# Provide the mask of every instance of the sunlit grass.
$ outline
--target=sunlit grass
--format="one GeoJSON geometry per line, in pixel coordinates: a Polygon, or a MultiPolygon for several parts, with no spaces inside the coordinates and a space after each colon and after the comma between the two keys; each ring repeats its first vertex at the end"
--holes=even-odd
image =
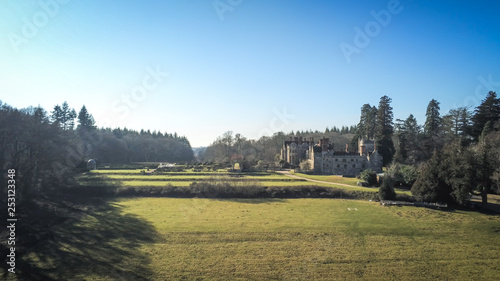
{"type": "MultiPolygon", "coordinates": [[[[296,173],[296,175],[306,178],[310,178],[332,183],[326,183],[312,182],[301,179],[296,179],[277,173],[260,173],[256,174],[252,173],[227,174],[209,173],[207,175],[199,174],[189,175],[189,173],[176,173],[164,175],[143,175],[135,173],[141,170],[103,170],[106,171],[126,171],[121,174],[107,173],[100,173],[94,172],[80,177],[79,181],[91,184],[98,174],[100,180],[105,182],[108,181],[119,186],[136,187],[146,187],[165,186],[169,185],[181,187],[188,186],[193,182],[211,181],[231,179],[237,181],[244,181],[249,180],[259,182],[262,186],[273,187],[315,186],[330,187],[354,191],[378,192],[378,188],[358,186],[352,183],[356,178],[345,178],[338,176],[315,176],[296,173]],[[339,185],[335,183],[348,184],[352,186],[339,185]]],[[[410,191],[402,189],[396,189],[396,192],[411,195],[410,191]]]]}
{"type": "Polygon", "coordinates": [[[189,181],[146,181],[132,180],[128,180],[126,181],[116,181],[117,185],[122,186],[131,186],[135,187],[150,186],[166,186],[170,185],[175,186],[188,186],[193,182],[189,181]]]}
{"type": "Polygon", "coordinates": [[[500,240],[498,236],[500,218],[469,212],[447,212],[411,207],[385,207],[365,201],[314,199],[272,200],[261,199],[247,200],[174,199],[156,198],[142,198],[138,199],[117,201],[126,214],[140,217],[153,225],[157,232],[156,243],[143,245],[141,251],[151,257],[150,267],[157,279],[171,280],[204,278],[208,280],[235,279],[338,280],[368,279],[411,280],[449,279],[458,280],[497,280],[500,276],[500,240]]]}
{"type": "MultiPolygon", "coordinates": [[[[378,192],[378,189],[373,188],[357,187],[352,187],[338,186],[330,184],[320,183],[315,183],[304,181],[287,182],[279,181],[264,181],[259,183],[263,186],[273,187],[300,186],[309,186],[313,185],[316,186],[331,187],[335,187],[340,189],[351,190],[365,191],[372,192],[378,192]]],[[[134,187],[153,186],[165,186],[169,185],[176,186],[188,186],[194,181],[147,181],[129,180],[124,181],[115,181],[116,184],[120,186],[130,186],[134,187]]]]}
{"type": "MultiPolygon", "coordinates": [[[[221,176],[216,174],[208,175],[138,175],[122,175],[113,174],[109,175],[105,176],[110,179],[127,180],[163,180],[167,181],[172,180],[193,180],[191,181],[199,180],[212,179],[210,178],[221,176]]],[[[231,179],[240,180],[250,179],[251,180],[270,180],[293,181],[297,180],[281,175],[254,176],[244,175],[233,176],[225,175],[231,179]]]]}
{"type": "MultiPolygon", "coordinates": [[[[378,192],[378,189],[374,188],[358,187],[354,187],[338,186],[333,184],[321,183],[310,182],[304,181],[294,181],[290,182],[286,181],[263,181],[259,183],[263,186],[272,187],[302,186],[308,186],[315,185],[313,186],[333,187],[346,190],[352,190],[374,192],[378,192]]],[[[176,180],[168,181],[150,181],[130,180],[120,181],[118,180],[114,182],[120,186],[131,186],[135,187],[150,186],[165,186],[169,185],[176,186],[189,186],[193,181],[174,181],[176,180]]]]}
{"type": "Polygon", "coordinates": [[[311,175],[300,173],[295,173],[293,174],[302,177],[316,180],[329,182],[336,183],[347,184],[355,186],[357,186],[358,179],[354,177],[344,177],[336,175],[311,175]]]}

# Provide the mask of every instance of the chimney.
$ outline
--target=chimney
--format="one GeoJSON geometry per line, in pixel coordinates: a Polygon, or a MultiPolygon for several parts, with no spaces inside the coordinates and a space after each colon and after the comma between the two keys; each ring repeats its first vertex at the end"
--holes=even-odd
{"type": "Polygon", "coordinates": [[[378,143],[374,142],[374,152],[377,151],[377,144],[378,143]]]}
{"type": "Polygon", "coordinates": [[[346,142],[346,150],[344,151],[349,152],[348,145],[346,142]]]}

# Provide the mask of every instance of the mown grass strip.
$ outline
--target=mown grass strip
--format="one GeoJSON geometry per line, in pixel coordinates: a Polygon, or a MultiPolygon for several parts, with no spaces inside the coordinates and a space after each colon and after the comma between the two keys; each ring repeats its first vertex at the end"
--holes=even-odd
{"type": "Polygon", "coordinates": [[[310,179],[329,182],[336,183],[348,184],[350,185],[357,186],[357,181],[358,183],[359,179],[352,177],[344,177],[336,175],[311,175],[300,173],[293,173],[293,176],[294,175],[310,179]]]}

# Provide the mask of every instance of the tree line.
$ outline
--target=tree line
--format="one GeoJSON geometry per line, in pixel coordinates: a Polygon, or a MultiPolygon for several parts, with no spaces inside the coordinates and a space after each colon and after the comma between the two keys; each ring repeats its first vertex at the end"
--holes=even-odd
{"type": "Polygon", "coordinates": [[[495,92],[490,91],[478,107],[472,110],[467,107],[460,107],[449,110],[445,115],[441,116],[440,111],[440,103],[433,98],[429,103],[426,110],[426,119],[423,125],[419,125],[412,113],[405,120],[399,119],[393,120],[392,109],[390,105],[391,99],[386,96],[382,97],[378,108],[368,104],[362,105],[361,116],[356,137],[367,137],[376,140],[387,170],[382,187],[384,196],[390,199],[396,194],[392,191],[386,191],[396,186],[405,185],[411,187],[411,191],[416,200],[434,202],[444,202],[454,204],[465,204],[473,194],[481,196],[483,204],[487,204],[487,194],[493,192],[500,193],[500,101],[495,92]]]}
{"type": "Polygon", "coordinates": [[[50,113],[39,106],[20,109],[14,108],[0,101],[0,165],[4,174],[7,169],[16,169],[18,197],[29,196],[45,190],[55,189],[71,185],[76,173],[85,170],[87,160],[96,159],[99,165],[108,164],[139,162],[168,162],[191,161],[194,157],[189,141],[183,136],[146,130],[137,131],[124,128],[97,128],[93,117],[83,105],[78,114],[65,102],[61,105],[56,105],[50,113]]]}
{"type": "MultiPolygon", "coordinates": [[[[441,115],[440,103],[433,98],[426,107],[425,121],[421,126],[412,113],[405,119],[394,119],[391,97],[385,96],[381,97],[378,106],[365,104],[361,107],[360,120],[356,126],[343,126],[340,130],[335,127],[322,132],[309,130],[286,133],[278,132],[271,136],[264,136],[257,140],[251,140],[229,131],[216,139],[199,157],[203,160],[229,164],[239,162],[246,168],[261,166],[279,166],[280,152],[284,141],[294,136],[313,137],[317,140],[324,137],[329,137],[336,150],[342,150],[347,142],[349,151],[357,151],[357,140],[363,137],[376,141],[378,150],[383,157],[386,170],[384,187],[392,188],[403,185],[410,187],[415,199],[423,201],[463,204],[474,194],[480,195],[486,204],[488,192],[500,192],[500,100],[492,90],[477,108],[460,107],[449,110],[446,114],[441,115]]],[[[384,192],[385,195],[394,192],[384,192]]]]}

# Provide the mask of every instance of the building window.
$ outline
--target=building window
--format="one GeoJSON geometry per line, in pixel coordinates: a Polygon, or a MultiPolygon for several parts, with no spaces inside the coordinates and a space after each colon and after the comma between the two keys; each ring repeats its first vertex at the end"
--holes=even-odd
{"type": "Polygon", "coordinates": [[[347,165],[344,165],[344,168],[347,168],[347,165]]]}
{"type": "Polygon", "coordinates": [[[346,159],[343,159],[343,162],[346,162],[346,159]]]}
{"type": "Polygon", "coordinates": [[[354,164],[351,166],[354,168],[357,166],[354,164]]]}
{"type": "Polygon", "coordinates": [[[351,162],[355,161],[353,160],[355,159],[351,159],[351,162]]]}
{"type": "Polygon", "coordinates": [[[335,159],[336,163],[338,160],[339,159],[335,159]]]}
{"type": "Polygon", "coordinates": [[[340,166],[341,165],[337,164],[337,168],[340,168],[340,166]]]}

